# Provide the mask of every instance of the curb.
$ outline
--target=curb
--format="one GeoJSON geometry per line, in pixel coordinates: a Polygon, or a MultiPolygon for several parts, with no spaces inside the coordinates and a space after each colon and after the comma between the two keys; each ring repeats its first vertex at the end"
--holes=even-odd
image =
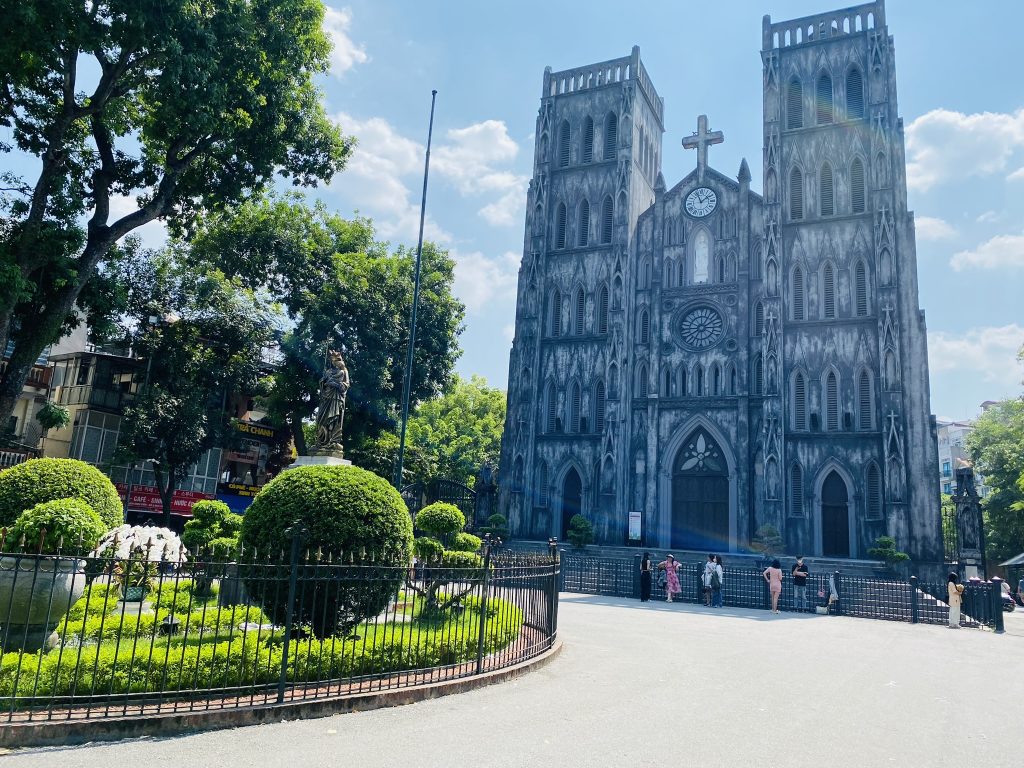
{"type": "Polygon", "coordinates": [[[146,737],[169,737],[225,728],[231,728],[291,720],[320,718],[343,713],[403,705],[468,691],[503,682],[544,666],[562,651],[562,642],[557,639],[551,648],[534,658],[509,667],[462,679],[414,686],[403,689],[356,694],[337,698],[260,705],[247,708],[212,710],[93,720],[28,723],[8,723],[0,727],[0,749],[19,749],[31,747],[60,746],[146,737]]]}

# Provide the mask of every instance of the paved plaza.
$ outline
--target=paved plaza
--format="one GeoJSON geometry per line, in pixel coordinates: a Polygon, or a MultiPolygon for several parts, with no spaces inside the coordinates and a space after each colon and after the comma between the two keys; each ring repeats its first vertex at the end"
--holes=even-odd
{"type": "Polygon", "coordinates": [[[1007,616],[1007,634],[836,617],[781,615],[760,611],[657,604],[582,595],[562,595],[559,632],[565,646],[560,656],[543,668],[509,683],[403,707],[160,740],[146,740],[5,755],[4,768],[54,765],[55,759],[85,768],[117,764],[287,768],[313,766],[487,768],[509,766],[909,766],[1020,765],[1018,712],[1024,691],[1024,611],[1007,616]]]}

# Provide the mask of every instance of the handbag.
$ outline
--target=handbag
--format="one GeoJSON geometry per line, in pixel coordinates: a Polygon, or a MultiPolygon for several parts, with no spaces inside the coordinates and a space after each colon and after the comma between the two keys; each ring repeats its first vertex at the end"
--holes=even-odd
{"type": "Polygon", "coordinates": [[[666,573],[664,569],[663,569],[658,572],[657,583],[658,587],[662,588],[665,587],[667,579],[666,573]]]}

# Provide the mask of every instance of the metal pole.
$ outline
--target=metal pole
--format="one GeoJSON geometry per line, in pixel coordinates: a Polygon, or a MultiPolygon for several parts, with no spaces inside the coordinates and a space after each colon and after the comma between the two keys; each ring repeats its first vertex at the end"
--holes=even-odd
{"type": "MultiPolygon", "coordinates": [[[[134,460],[129,468],[128,479],[127,492],[123,510],[123,521],[127,523],[128,510],[134,485],[134,475],[136,467],[136,463],[134,460]]],[[[143,391],[148,392],[152,363],[153,353],[151,352],[148,358],[143,388],[143,391]]]]}
{"type": "Polygon", "coordinates": [[[414,289],[410,325],[410,335],[404,379],[399,450],[394,482],[395,487],[401,491],[408,414],[410,401],[416,331],[417,313],[420,285],[421,263],[430,154],[433,121],[437,90],[432,91],[432,97],[427,141],[418,239],[414,275],[414,289]]]}

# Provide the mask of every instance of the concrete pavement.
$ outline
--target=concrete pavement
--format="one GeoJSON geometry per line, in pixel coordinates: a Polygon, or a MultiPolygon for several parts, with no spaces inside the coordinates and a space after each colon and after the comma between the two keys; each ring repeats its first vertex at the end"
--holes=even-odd
{"type": "Polygon", "coordinates": [[[297,766],[405,766],[495,768],[518,766],[836,766],[1019,766],[1021,729],[1017,715],[1024,693],[1024,636],[837,617],[657,604],[582,595],[562,595],[560,616],[561,656],[552,663],[513,682],[404,707],[159,740],[148,740],[9,754],[2,759],[3,768],[53,765],[58,760],[83,768],[107,768],[114,764],[281,768],[297,766]]]}

